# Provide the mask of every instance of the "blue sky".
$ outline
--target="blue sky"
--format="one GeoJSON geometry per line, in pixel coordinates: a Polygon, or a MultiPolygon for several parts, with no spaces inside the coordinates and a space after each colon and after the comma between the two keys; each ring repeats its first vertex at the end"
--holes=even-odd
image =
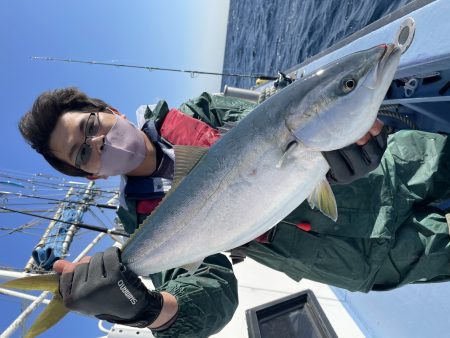
{"type": "MultiPolygon", "coordinates": [[[[52,0],[29,1],[17,0],[2,0],[0,4],[0,109],[1,123],[0,172],[5,170],[28,173],[43,173],[58,176],[21,138],[17,129],[17,124],[21,116],[30,108],[35,97],[43,91],[66,86],[76,86],[93,97],[101,98],[135,121],[134,112],[139,105],[155,103],[160,99],[166,99],[170,106],[176,107],[185,100],[199,95],[203,91],[220,91],[220,77],[206,76],[191,78],[188,74],[138,70],[31,60],[31,56],[43,56],[135,64],[161,67],[222,72],[229,0],[203,0],[115,1],[109,0],[68,2],[52,0]]],[[[18,234],[5,236],[0,233],[0,264],[22,268],[38,238],[18,234]]],[[[71,314],[66,320],[44,336],[49,337],[100,337],[96,321],[71,314]]],[[[0,296],[0,331],[4,330],[19,313],[20,303],[8,297],[0,296]]],[[[18,225],[16,218],[0,213],[0,227],[18,225]]]]}

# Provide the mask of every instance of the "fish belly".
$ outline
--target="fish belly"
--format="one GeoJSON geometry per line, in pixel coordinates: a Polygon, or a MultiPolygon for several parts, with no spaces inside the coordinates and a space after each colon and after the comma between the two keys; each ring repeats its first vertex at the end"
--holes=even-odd
{"type": "Polygon", "coordinates": [[[153,273],[201,260],[208,255],[231,249],[249,242],[274,226],[305,200],[330,168],[320,152],[308,151],[300,146],[289,154],[280,168],[276,167],[282,153],[268,143],[266,147],[260,147],[258,152],[244,151],[245,156],[228,163],[229,158],[215,159],[216,163],[202,165],[202,169],[195,173],[198,178],[189,176],[191,184],[176,189],[177,196],[171,196],[170,203],[163,203],[164,210],[160,210],[141,231],[139,245],[128,246],[123,255],[125,263],[134,271],[139,274],[153,273]]]}

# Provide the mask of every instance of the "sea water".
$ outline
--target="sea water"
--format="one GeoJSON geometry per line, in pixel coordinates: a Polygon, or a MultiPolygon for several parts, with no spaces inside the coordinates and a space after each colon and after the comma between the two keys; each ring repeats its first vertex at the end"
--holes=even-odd
{"type": "MultiPolygon", "coordinates": [[[[230,5],[223,73],[256,74],[275,76],[279,70],[283,71],[298,64],[364,27],[414,0],[256,0],[230,0],[230,5]]],[[[225,84],[235,87],[248,88],[254,85],[254,79],[224,76],[222,80],[222,89],[225,84]]]]}

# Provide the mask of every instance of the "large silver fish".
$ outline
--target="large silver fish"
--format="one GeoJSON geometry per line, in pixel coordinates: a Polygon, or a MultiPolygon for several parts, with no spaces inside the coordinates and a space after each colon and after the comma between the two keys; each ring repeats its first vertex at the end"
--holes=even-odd
{"type": "MultiPolygon", "coordinates": [[[[330,64],[301,80],[295,82],[279,92],[257,107],[204,154],[205,150],[189,147],[176,147],[176,173],[172,189],[158,208],[143,223],[122,250],[122,258],[125,265],[139,275],[146,275],[200,261],[206,256],[222,251],[228,250],[249,242],[275,225],[306,199],[333,219],[337,218],[336,202],[325,177],[329,167],[321,152],[341,148],[355,142],[367,132],[375,121],[379,107],[391,83],[400,59],[401,49],[392,43],[352,54],[330,64]]],[[[67,313],[58,292],[58,276],[52,275],[29,277],[8,282],[4,287],[28,289],[52,290],[55,294],[54,299],[34,324],[27,337],[34,337],[54,324],[67,313]]]]}
{"type": "MultiPolygon", "coordinates": [[[[352,54],[330,64],[304,79],[293,83],[257,107],[238,124],[221,138],[199,161],[186,178],[181,181],[152,215],[143,222],[139,229],[125,245],[122,256],[124,263],[140,276],[202,260],[205,256],[237,247],[250,241],[268,230],[285,217],[310,195],[310,202],[332,218],[337,218],[334,198],[325,177],[329,167],[321,152],[341,148],[355,142],[367,132],[375,121],[379,107],[392,80],[402,52],[394,44],[377,46],[371,49],[352,54]]],[[[175,157],[181,161],[192,157],[188,149],[177,148],[175,157]]]]}

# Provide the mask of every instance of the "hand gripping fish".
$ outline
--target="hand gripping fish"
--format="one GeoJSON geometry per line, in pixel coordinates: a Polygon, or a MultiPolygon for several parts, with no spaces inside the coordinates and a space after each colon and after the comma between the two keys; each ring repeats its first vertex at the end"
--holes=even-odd
{"type": "MultiPolygon", "coordinates": [[[[338,217],[335,199],[325,176],[330,167],[320,152],[339,149],[355,142],[367,132],[375,121],[378,110],[393,79],[402,51],[398,44],[382,44],[367,50],[354,53],[331,63],[286,87],[258,106],[209,149],[189,147],[176,147],[176,162],[175,177],[172,189],[154,212],[144,221],[122,249],[123,263],[137,274],[143,276],[200,261],[206,256],[231,249],[247,243],[273,227],[306,199],[334,220],[338,217]]],[[[34,337],[54,324],[67,313],[58,290],[58,275],[51,275],[28,277],[9,282],[2,287],[48,290],[54,291],[55,297],[30,330],[27,337],[34,337]]]]}

